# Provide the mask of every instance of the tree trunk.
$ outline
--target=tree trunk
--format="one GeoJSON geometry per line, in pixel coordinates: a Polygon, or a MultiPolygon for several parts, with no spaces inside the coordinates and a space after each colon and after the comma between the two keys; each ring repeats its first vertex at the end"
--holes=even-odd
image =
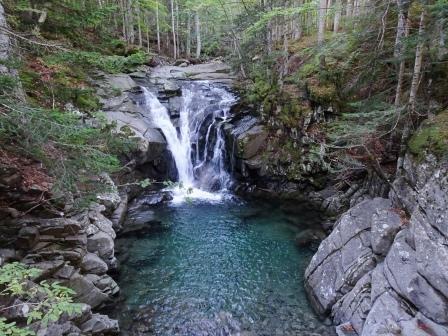
{"type": "Polygon", "coordinates": [[[157,0],[156,5],[156,23],[157,41],[157,45],[158,53],[162,52],[161,51],[161,44],[160,31],[159,14],[159,4],[157,0]]]}
{"type": "MultiPolygon", "coordinates": [[[[331,15],[327,15],[326,18],[326,29],[328,30],[332,29],[333,25],[332,19],[331,15]]],[[[333,5],[333,4],[332,0],[328,0],[327,3],[326,7],[327,13],[331,13],[331,9],[333,5]]]]}
{"type": "Polygon", "coordinates": [[[128,37],[128,42],[131,44],[133,44],[135,40],[134,22],[133,7],[131,1],[127,1],[128,6],[127,13],[127,21],[128,29],[127,27],[128,37]]]}
{"type": "Polygon", "coordinates": [[[397,162],[397,175],[401,175],[403,172],[404,162],[404,158],[406,153],[407,147],[407,143],[410,135],[410,131],[412,123],[412,119],[415,112],[416,97],[418,89],[419,84],[421,79],[421,72],[423,57],[423,51],[425,43],[424,37],[425,31],[425,26],[426,8],[424,3],[423,8],[420,18],[419,31],[418,36],[419,40],[416,49],[415,56],[414,69],[412,79],[410,92],[408,104],[408,114],[402,131],[400,151],[399,156],[397,162]]]}
{"type": "MultiPolygon", "coordinates": [[[[395,107],[399,107],[401,104],[402,87],[403,85],[405,70],[405,60],[403,59],[405,50],[403,45],[399,49],[397,57],[401,60],[400,61],[398,73],[398,76],[396,92],[395,101],[394,103],[395,107]]],[[[409,33],[409,21],[406,13],[405,26],[405,31],[404,38],[408,37],[409,33]]]]}
{"type": "Polygon", "coordinates": [[[406,27],[407,13],[409,6],[409,1],[405,0],[397,0],[398,14],[397,30],[396,34],[394,52],[394,57],[398,57],[402,55],[403,45],[403,38],[405,37],[406,31],[406,27]]]}
{"type": "Polygon", "coordinates": [[[171,12],[171,25],[173,44],[172,42],[173,48],[173,58],[176,59],[177,57],[177,52],[176,33],[175,24],[174,5],[174,0],[170,0],[171,12]]]}
{"type": "Polygon", "coordinates": [[[326,9],[327,1],[325,0],[321,0],[319,1],[318,18],[318,44],[321,45],[323,44],[325,36],[325,23],[326,9]]]}
{"type": "Polygon", "coordinates": [[[186,46],[186,56],[187,58],[191,58],[191,15],[188,11],[187,16],[188,14],[187,21],[187,29],[186,46]]]}
{"type": "Polygon", "coordinates": [[[196,58],[200,58],[201,54],[201,36],[200,19],[199,12],[197,9],[195,12],[195,18],[196,36],[196,58]]]}
{"type": "Polygon", "coordinates": [[[142,48],[143,44],[142,30],[141,23],[141,12],[140,7],[137,1],[136,12],[138,13],[136,13],[138,29],[138,33],[139,47],[142,48]]]}
{"type": "Polygon", "coordinates": [[[335,12],[333,28],[334,33],[337,33],[339,30],[340,20],[341,16],[342,6],[341,0],[336,0],[335,5],[335,12]]]}
{"type": "Polygon", "coordinates": [[[438,41],[438,60],[440,60],[444,59],[444,58],[448,52],[446,44],[446,36],[444,28],[447,19],[445,18],[441,18],[438,23],[437,26],[439,36],[438,41]]]}
{"type": "Polygon", "coordinates": [[[122,32],[123,38],[126,42],[127,41],[126,24],[126,7],[124,1],[125,0],[120,1],[120,2],[122,14],[122,32]]]}
{"type": "Polygon", "coordinates": [[[180,47],[180,40],[179,36],[180,32],[179,25],[179,5],[177,0],[175,0],[176,19],[176,34],[177,52],[177,57],[179,56],[181,52],[180,47]]]}
{"type": "Polygon", "coordinates": [[[423,51],[425,43],[424,35],[425,31],[426,8],[424,6],[420,18],[419,31],[418,35],[419,39],[416,49],[415,57],[414,68],[411,85],[409,100],[409,104],[410,112],[413,113],[415,112],[416,97],[421,77],[421,72],[423,56],[423,51]]]}
{"type": "Polygon", "coordinates": [[[346,11],[346,16],[347,18],[351,18],[352,14],[352,12],[353,0],[347,0],[346,11]]]}

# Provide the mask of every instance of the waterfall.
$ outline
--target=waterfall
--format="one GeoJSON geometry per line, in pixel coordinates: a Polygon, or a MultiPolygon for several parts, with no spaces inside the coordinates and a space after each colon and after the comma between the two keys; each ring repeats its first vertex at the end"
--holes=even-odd
{"type": "Polygon", "coordinates": [[[229,187],[231,180],[227,165],[225,136],[223,127],[229,116],[230,109],[236,98],[226,89],[207,82],[198,82],[184,83],[182,89],[182,102],[179,114],[178,120],[172,119],[168,110],[149,89],[142,87],[144,98],[144,108],[155,127],[159,128],[164,135],[175,162],[178,174],[179,183],[184,191],[188,190],[189,197],[208,198],[212,195],[218,195],[229,187]]]}
{"type": "MultiPolygon", "coordinates": [[[[179,177],[179,181],[187,187],[191,187],[193,184],[193,169],[190,157],[191,150],[189,143],[189,133],[188,126],[181,126],[180,138],[170,118],[167,108],[161,104],[155,95],[143,86],[143,91],[145,100],[145,104],[149,109],[154,125],[162,131],[167,141],[168,147],[171,152],[175,162],[179,177]]],[[[181,115],[181,120],[186,118],[188,123],[188,116],[182,117],[183,112],[181,115]]]]}

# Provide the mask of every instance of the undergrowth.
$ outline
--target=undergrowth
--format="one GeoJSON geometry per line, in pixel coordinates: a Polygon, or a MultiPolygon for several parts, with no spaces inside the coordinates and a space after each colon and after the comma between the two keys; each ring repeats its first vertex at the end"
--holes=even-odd
{"type": "Polygon", "coordinates": [[[135,145],[132,141],[121,135],[114,132],[114,125],[103,123],[95,127],[84,124],[76,115],[58,110],[52,110],[41,108],[34,108],[3,100],[0,104],[0,142],[11,148],[18,154],[35,159],[42,162],[54,180],[52,191],[55,196],[64,195],[67,191],[74,193],[76,205],[84,205],[96,193],[102,190],[102,186],[96,182],[95,176],[103,172],[112,173],[120,169],[119,154],[133,149],[135,145]]]}

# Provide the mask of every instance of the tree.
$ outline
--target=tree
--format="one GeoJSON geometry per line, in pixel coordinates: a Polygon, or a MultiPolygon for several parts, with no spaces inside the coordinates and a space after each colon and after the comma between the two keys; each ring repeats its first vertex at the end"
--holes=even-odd
{"type": "Polygon", "coordinates": [[[195,13],[195,22],[196,42],[196,58],[200,58],[201,54],[202,43],[201,36],[201,27],[199,10],[196,10],[195,13]]]}
{"type": "Polygon", "coordinates": [[[175,19],[175,15],[174,0],[170,0],[171,18],[171,27],[173,43],[173,58],[177,59],[177,47],[176,36],[175,19]]]}
{"type": "Polygon", "coordinates": [[[319,4],[318,13],[318,36],[317,40],[319,45],[322,45],[324,41],[325,35],[326,10],[327,2],[326,0],[320,0],[319,4]]]}
{"type": "Polygon", "coordinates": [[[410,4],[410,0],[397,0],[398,14],[398,20],[394,51],[394,57],[400,60],[398,73],[397,88],[396,87],[395,105],[396,107],[400,106],[401,101],[400,100],[402,92],[402,88],[403,84],[405,67],[404,52],[405,47],[404,44],[404,40],[409,34],[408,12],[410,4]]]}

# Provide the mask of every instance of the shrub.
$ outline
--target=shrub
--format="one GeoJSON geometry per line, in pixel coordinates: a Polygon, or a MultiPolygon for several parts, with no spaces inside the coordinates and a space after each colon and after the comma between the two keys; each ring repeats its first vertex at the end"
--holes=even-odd
{"type": "Polygon", "coordinates": [[[146,53],[139,51],[126,57],[124,56],[113,55],[111,56],[103,55],[97,52],[76,51],[72,52],[66,52],[50,55],[45,58],[46,63],[50,65],[55,64],[65,63],[86,68],[95,69],[99,69],[108,73],[116,73],[132,71],[137,66],[146,63],[148,59],[148,57],[146,53]]]}
{"type": "Polygon", "coordinates": [[[448,111],[444,111],[436,116],[434,120],[425,122],[420,129],[411,138],[408,145],[411,152],[419,158],[422,158],[425,152],[428,151],[440,157],[448,155],[448,111]]]}
{"type": "MultiPolygon", "coordinates": [[[[45,328],[49,323],[58,321],[60,316],[65,313],[70,315],[76,313],[81,313],[81,305],[73,303],[72,296],[76,293],[72,290],[62,286],[56,282],[50,283],[43,281],[38,284],[31,281],[39,275],[41,271],[37,269],[28,267],[17,262],[7,264],[0,268],[0,286],[2,295],[12,297],[21,301],[18,305],[15,300],[15,306],[19,305],[23,306],[22,310],[27,318],[26,325],[35,322],[40,322],[45,328]]],[[[4,318],[0,318],[0,335],[23,336],[34,335],[34,332],[25,327],[18,327],[15,322],[9,322],[4,318]]],[[[10,307],[1,307],[4,311],[10,307]]]]}
{"type": "Polygon", "coordinates": [[[43,162],[55,180],[53,188],[54,192],[63,194],[67,191],[77,192],[80,203],[84,197],[88,197],[101,187],[91,183],[93,176],[103,172],[113,173],[120,168],[120,162],[117,157],[120,153],[132,150],[135,145],[133,141],[113,132],[114,127],[103,122],[97,127],[87,126],[74,114],[60,111],[26,107],[3,102],[3,110],[0,110],[0,141],[13,143],[15,150],[26,156],[30,156],[43,162]]]}

